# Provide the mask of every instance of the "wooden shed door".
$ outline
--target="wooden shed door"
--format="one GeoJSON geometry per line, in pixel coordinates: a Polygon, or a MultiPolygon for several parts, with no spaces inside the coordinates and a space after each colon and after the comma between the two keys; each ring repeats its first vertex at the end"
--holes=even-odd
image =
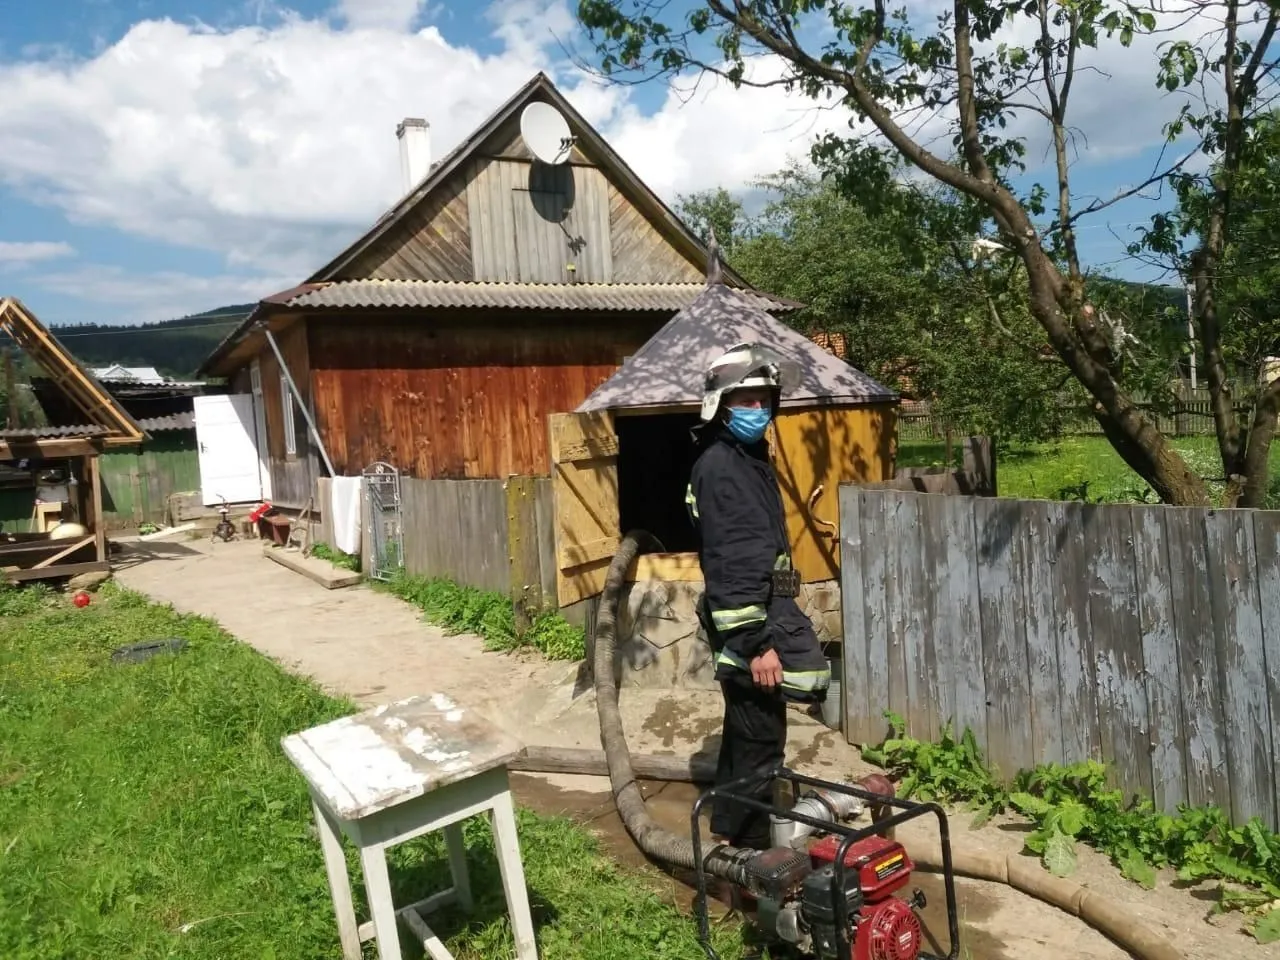
{"type": "Polygon", "coordinates": [[[554,500],[558,604],[563,607],[598,594],[603,590],[607,571],[621,540],[618,500],[617,438],[609,412],[554,414],[549,417],[550,451],[554,500]]]}

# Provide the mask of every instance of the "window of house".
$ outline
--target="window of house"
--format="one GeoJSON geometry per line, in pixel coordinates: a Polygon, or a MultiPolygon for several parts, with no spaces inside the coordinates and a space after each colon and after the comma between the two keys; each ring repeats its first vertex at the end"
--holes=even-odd
{"type": "Polygon", "coordinates": [[[287,456],[294,456],[297,452],[297,441],[294,414],[294,401],[287,377],[282,374],[280,380],[284,432],[285,452],[287,456]]]}

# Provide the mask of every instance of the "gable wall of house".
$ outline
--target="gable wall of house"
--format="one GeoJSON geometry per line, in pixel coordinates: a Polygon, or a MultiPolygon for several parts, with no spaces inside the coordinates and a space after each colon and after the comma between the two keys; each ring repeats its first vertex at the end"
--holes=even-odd
{"type": "Polygon", "coordinates": [[[521,137],[517,117],[502,125],[413,211],[342,269],[336,279],[384,279],[534,283],[667,283],[697,281],[704,276],[704,267],[690,259],[692,252],[679,250],[609,176],[605,168],[575,145],[565,164],[552,166],[535,161],[521,137]]]}

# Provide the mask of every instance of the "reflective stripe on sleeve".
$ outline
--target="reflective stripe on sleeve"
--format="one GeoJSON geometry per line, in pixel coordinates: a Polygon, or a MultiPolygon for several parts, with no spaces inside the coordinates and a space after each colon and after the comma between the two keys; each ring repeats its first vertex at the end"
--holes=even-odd
{"type": "Polygon", "coordinates": [[[695,519],[700,517],[695,496],[691,484],[689,484],[686,491],[685,502],[695,519]]]}
{"type": "MultiPolygon", "coordinates": [[[[810,671],[788,671],[784,669],[781,687],[806,693],[829,688],[831,678],[829,669],[810,671]]],[[[717,663],[749,672],[750,668],[748,663],[740,657],[728,650],[722,650],[717,656],[717,663]]]]}
{"type": "Polygon", "coordinates": [[[764,623],[767,617],[767,611],[763,605],[755,604],[744,607],[727,610],[712,610],[712,617],[713,623],[717,631],[732,630],[755,623],[764,623]]]}

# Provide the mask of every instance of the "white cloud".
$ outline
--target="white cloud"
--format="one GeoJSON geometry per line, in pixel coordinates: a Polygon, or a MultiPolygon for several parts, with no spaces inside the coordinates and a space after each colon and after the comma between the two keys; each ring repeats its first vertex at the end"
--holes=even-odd
{"type": "Polygon", "coordinates": [[[427,0],[339,0],[336,11],[341,19],[354,29],[379,29],[397,32],[404,32],[411,28],[427,10],[427,0]]]}
{"type": "Polygon", "coordinates": [[[234,274],[199,276],[178,272],[130,272],[115,266],[88,265],[83,268],[39,274],[34,283],[41,288],[109,308],[109,312],[129,323],[143,323],[163,321],[234,303],[252,303],[269,294],[293,285],[297,280],[289,275],[246,276],[234,274]]]}
{"type": "Polygon", "coordinates": [[[9,242],[0,241],[0,265],[27,264],[74,256],[76,252],[72,246],[64,242],[43,241],[9,242]]]}
{"type": "MultiPolygon", "coordinates": [[[[74,222],[112,227],[140,237],[214,251],[224,258],[229,274],[221,278],[135,277],[115,271],[79,274],[81,296],[184,313],[215,303],[291,285],[350,242],[400,195],[395,123],[409,115],[429,118],[435,153],[447,152],[539,69],[551,71],[572,101],[663,198],[715,185],[738,187],[807,153],[814,135],[847,129],[847,116],[776,88],[737,90],[707,79],[689,102],[672,90],[656,113],[647,116],[627,89],[599,84],[565,64],[558,42],[572,36],[574,25],[567,0],[495,0],[487,16],[501,49],[493,55],[450,43],[435,25],[409,32],[426,17],[423,0],[338,0],[328,16],[312,20],[277,9],[269,24],[222,29],[155,19],[138,23],[115,43],[85,60],[60,55],[0,65],[0,180],[29,200],[57,209],[74,222]]],[[[1136,152],[1158,139],[1160,120],[1171,112],[1154,86],[1153,41],[1140,40],[1127,52],[1109,44],[1088,63],[1110,75],[1082,74],[1076,89],[1074,123],[1085,129],[1096,157],[1136,152]]],[[[766,60],[755,67],[767,74],[778,67],[766,60]]]]}

